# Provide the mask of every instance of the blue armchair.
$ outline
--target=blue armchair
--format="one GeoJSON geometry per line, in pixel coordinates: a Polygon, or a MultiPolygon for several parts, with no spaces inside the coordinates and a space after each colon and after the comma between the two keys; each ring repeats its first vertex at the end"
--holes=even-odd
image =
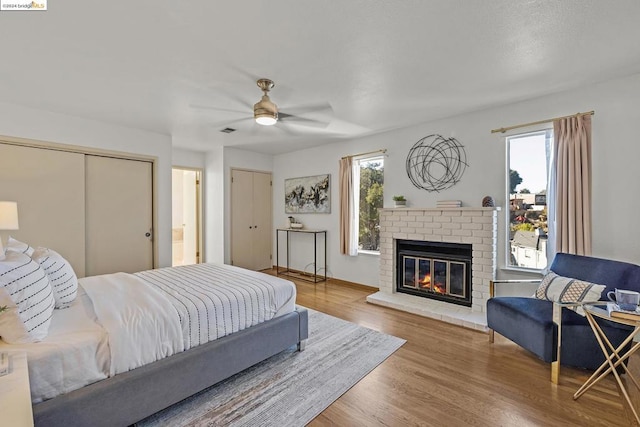
{"type": "MultiPolygon", "coordinates": [[[[545,362],[551,363],[551,381],[557,384],[559,379],[560,364],[570,366],[594,370],[605,360],[586,318],[560,304],[529,297],[494,297],[495,284],[520,281],[496,281],[491,282],[491,297],[487,303],[487,323],[490,330],[490,342],[493,342],[494,331],[533,353],[545,362]]],[[[549,269],[557,274],[606,286],[601,298],[605,301],[607,292],[617,288],[633,290],[640,292],[640,266],[624,262],[562,253],[558,253],[549,269]]],[[[629,335],[630,327],[601,320],[600,325],[614,346],[618,346],[629,335]]]]}

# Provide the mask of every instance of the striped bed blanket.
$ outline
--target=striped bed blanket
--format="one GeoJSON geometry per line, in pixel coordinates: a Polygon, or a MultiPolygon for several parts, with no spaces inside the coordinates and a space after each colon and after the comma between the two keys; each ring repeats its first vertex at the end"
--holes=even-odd
{"type": "Polygon", "coordinates": [[[107,332],[109,345],[110,361],[109,375],[115,375],[256,325],[295,310],[296,288],[292,282],[261,273],[221,264],[200,264],[188,266],[163,268],[131,274],[118,273],[82,278],[80,284],[93,303],[97,321],[107,332]]]}
{"type": "Polygon", "coordinates": [[[185,350],[190,348],[253,326],[283,314],[291,312],[295,309],[296,288],[291,282],[261,273],[223,264],[199,264],[186,266],[156,269],[133,274],[161,292],[177,310],[182,327],[185,350]]]}

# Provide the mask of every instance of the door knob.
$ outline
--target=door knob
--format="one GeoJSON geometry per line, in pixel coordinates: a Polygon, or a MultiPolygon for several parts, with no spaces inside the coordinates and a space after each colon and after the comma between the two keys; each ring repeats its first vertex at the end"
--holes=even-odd
{"type": "Polygon", "coordinates": [[[151,237],[151,233],[150,232],[146,232],[148,233],[145,233],[145,237],[151,237]]]}

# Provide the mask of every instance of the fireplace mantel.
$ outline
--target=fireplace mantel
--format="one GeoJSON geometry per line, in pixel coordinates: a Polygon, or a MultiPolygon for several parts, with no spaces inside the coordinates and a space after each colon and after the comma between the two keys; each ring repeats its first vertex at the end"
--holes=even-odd
{"type": "Polygon", "coordinates": [[[486,302],[489,297],[489,282],[495,278],[497,261],[497,213],[500,207],[422,208],[384,208],[380,210],[380,291],[368,297],[366,301],[481,330],[486,329],[486,302]],[[396,239],[405,239],[438,242],[467,243],[472,245],[472,291],[473,299],[471,307],[464,307],[396,292],[396,276],[395,243],[396,239]]]}
{"type": "Polygon", "coordinates": [[[502,209],[499,207],[462,207],[440,208],[427,208],[407,207],[402,208],[382,208],[378,210],[381,212],[402,212],[421,211],[425,212],[446,211],[460,211],[462,212],[467,211],[472,212],[470,211],[496,212],[502,209]]]}

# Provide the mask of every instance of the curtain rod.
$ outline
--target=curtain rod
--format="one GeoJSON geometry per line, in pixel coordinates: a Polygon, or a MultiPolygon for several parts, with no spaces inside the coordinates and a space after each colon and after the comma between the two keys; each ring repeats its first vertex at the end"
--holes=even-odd
{"type": "Polygon", "coordinates": [[[383,154],[387,152],[387,149],[381,149],[377,150],[368,152],[351,155],[345,156],[341,158],[343,159],[357,157],[365,155],[379,153],[383,153],[383,154]]]}
{"type": "Polygon", "coordinates": [[[572,115],[557,117],[549,119],[543,120],[506,127],[491,130],[491,133],[503,133],[510,130],[540,124],[542,124],[562,119],[587,115],[593,115],[596,113],[593,111],[588,111],[590,112],[579,113],[572,115]]]}

